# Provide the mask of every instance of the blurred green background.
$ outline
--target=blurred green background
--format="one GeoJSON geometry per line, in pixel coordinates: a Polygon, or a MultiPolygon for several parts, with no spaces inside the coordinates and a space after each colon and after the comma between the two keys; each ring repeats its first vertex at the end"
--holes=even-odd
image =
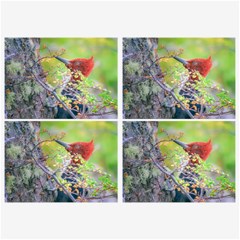
{"type": "MultiPolygon", "coordinates": [[[[117,97],[117,80],[118,76],[117,69],[117,39],[105,38],[41,38],[41,43],[40,53],[41,57],[50,56],[49,49],[53,53],[61,51],[62,48],[66,51],[60,56],[70,60],[76,58],[89,58],[93,55],[95,64],[92,72],[88,78],[95,80],[99,83],[101,83],[104,88],[106,88],[112,92],[112,97],[117,97]]],[[[53,70],[60,66],[64,68],[64,64],[60,63],[57,59],[52,58],[47,61],[43,61],[42,64],[45,71],[51,72],[47,78],[51,83],[55,77],[56,78],[61,79],[61,74],[54,73],[53,70]]]]}
{"type": "MultiPolygon", "coordinates": [[[[184,51],[178,56],[186,60],[196,58],[207,58],[212,55],[213,66],[207,77],[208,78],[222,85],[225,89],[230,91],[230,93],[233,97],[235,93],[235,39],[229,38],[159,38],[159,57],[166,55],[166,50],[160,46],[164,46],[168,51],[177,51],[181,49],[184,51]]],[[[164,71],[170,72],[173,65],[177,64],[180,66],[182,65],[172,58],[167,62],[161,62],[161,66],[164,71]]]]}
{"type": "MultiPolygon", "coordinates": [[[[163,128],[169,134],[176,136],[181,132],[185,134],[178,140],[186,143],[197,142],[207,142],[210,138],[212,141],[213,149],[207,161],[214,165],[218,166],[225,172],[229,174],[233,178],[235,178],[235,122],[211,121],[212,122],[189,121],[185,122],[175,121],[173,122],[159,122],[159,129],[163,128]]],[[[160,148],[163,154],[167,154],[172,152],[178,145],[173,142],[166,142],[168,143],[161,144],[160,148]]],[[[159,131],[159,136],[160,140],[167,139],[166,134],[159,131]]]]}
{"type": "MultiPolygon", "coordinates": [[[[49,139],[49,134],[42,132],[45,128],[51,136],[57,135],[63,133],[65,133],[64,137],[60,140],[68,143],[79,142],[88,142],[94,140],[95,149],[92,155],[88,161],[101,167],[106,172],[112,175],[114,181],[117,179],[117,159],[118,155],[117,148],[117,123],[115,122],[92,121],[90,122],[60,121],[42,121],[41,124],[41,130],[40,134],[41,140],[49,139]]],[[[55,154],[55,151],[59,151],[59,153],[66,153],[65,149],[58,144],[54,142],[49,142],[51,143],[43,144],[42,146],[44,154],[50,156],[51,160],[51,154],[55,154]]],[[[52,162],[46,161],[50,168],[54,168],[53,164],[54,158],[52,162]]]]}

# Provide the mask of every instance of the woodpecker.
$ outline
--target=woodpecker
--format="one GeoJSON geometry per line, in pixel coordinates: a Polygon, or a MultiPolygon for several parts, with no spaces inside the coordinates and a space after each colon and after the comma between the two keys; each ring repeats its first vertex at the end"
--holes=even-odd
{"type": "MultiPolygon", "coordinates": [[[[71,192],[72,196],[76,199],[79,197],[83,197],[87,195],[88,193],[87,189],[86,189],[82,187],[76,187],[79,183],[79,181],[83,181],[84,180],[80,173],[78,171],[78,166],[82,164],[83,164],[82,158],[84,161],[88,161],[92,154],[94,150],[94,143],[92,139],[90,142],[77,142],[69,144],[59,140],[55,140],[56,142],[62,146],[69,152],[71,156],[71,160],[69,164],[62,174],[61,178],[67,181],[70,185],[71,192]]],[[[58,194],[56,199],[55,202],[72,202],[72,200],[62,191],[58,190],[58,194]]]]}
{"type": "MultiPolygon", "coordinates": [[[[66,82],[64,87],[62,91],[61,90],[61,94],[71,100],[70,105],[70,109],[76,117],[79,113],[83,114],[88,112],[88,106],[83,104],[79,102],[78,96],[81,96],[81,91],[74,88],[73,84],[78,82],[76,81],[82,81],[82,76],[87,77],[89,76],[92,71],[94,67],[94,59],[92,55],[92,57],[88,59],[82,58],[78,58],[70,60],[57,56],[55,58],[65,64],[66,67],[71,71],[71,75],[70,79],[66,82]],[[68,81],[72,82],[71,86],[68,86],[68,81]]],[[[62,107],[58,106],[58,110],[56,115],[55,118],[58,119],[71,119],[73,118],[69,113],[67,110],[62,107]]]]}
{"type": "MultiPolygon", "coordinates": [[[[206,161],[208,158],[212,150],[212,143],[210,139],[208,142],[194,142],[186,144],[178,140],[173,140],[174,142],[180,146],[187,152],[189,156],[189,160],[188,162],[184,167],[179,176],[179,178],[183,180],[188,183],[189,193],[193,200],[194,198],[204,196],[205,194],[205,190],[196,185],[197,181],[197,178],[199,181],[199,175],[195,172],[194,171],[196,166],[200,164],[199,160],[197,159],[195,155],[197,155],[202,159],[200,160],[206,161]]],[[[175,197],[172,202],[190,202],[189,198],[180,190],[176,189],[175,193],[176,193],[175,197]]]]}
{"type": "MultiPolygon", "coordinates": [[[[199,91],[194,88],[194,84],[198,81],[200,80],[198,75],[199,73],[202,77],[206,77],[211,69],[212,65],[212,59],[210,55],[207,59],[199,58],[198,58],[187,60],[183,59],[177,56],[173,56],[174,59],[183,64],[183,65],[188,71],[189,72],[188,81],[190,85],[186,83],[180,90],[179,94],[183,96],[184,98],[188,100],[188,105],[189,105],[188,109],[192,116],[197,115],[195,114],[202,112],[203,114],[206,110],[206,107],[198,103],[196,103],[196,96],[199,95],[199,91]]],[[[174,115],[173,118],[178,119],[190,119],[190,117],[185,110],[178,106],[176,106],[176,110],[174,115]]]]}

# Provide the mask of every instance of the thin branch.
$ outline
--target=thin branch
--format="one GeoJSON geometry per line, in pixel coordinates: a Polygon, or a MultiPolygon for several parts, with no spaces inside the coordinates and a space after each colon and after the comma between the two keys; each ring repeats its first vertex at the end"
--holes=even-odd
{"type": "Polygon", "coordinates": [[[230,111],[218,113],[214,114],[216,113],[211,113],[204,115],[207,116],[220,116],[218,115],[222,116],[221,115],[229,114],[233,114],[236,112],[234,110],[230,110],[230,111]]]}
{"type": "Polygon", "coordinates": [[[40,145],[45,142],[53,142],[56,140],[44,140],[39,142],[37,142],[39,143],[35,145],[30,151],[32,152],[40,145]]]}
{"type": "Polygon", "coordinates": [[[117,194],[111,194],[109,195],[102,196],[96,197],[87,197],[84,199],[90,200],[94,200],[106,198],[113,197],[117,197],[117,194]]]}
{"type": "Polygon", "coordinates": [[[225,195],[217,197],[206,197],[203,199],[208,200],[215,199],[219,199],[219,200],[223,198],[232,197],[235,195],[233,194],[227,194],[229,195],[225,195]]]}
{"type": "Polygon", "coordinates": [[[194,117],[188,109],[186,109],[186,108],[182,102],[178,100],[178,99],[172,90],[169,88],[163,83],[158,80],[151,72],[150,70],[149,73],[154,81],[165,91],[173,97],[173,98],[181,107],[188,115],[191,119],[194,119],[194,117]]]}
{"type": "MultiPolygon", "coordinates": [[[[32,156],[33,158],[35,163],[40,167],[38,168],[41,168],[43,172],[44,172],[48,175],[52,177],[50,178],[53,178],[58,185],[62,188],[66,195],[68,195],[69,198],[74,202],[76,202],[75,198],[73,197],[65,187],[65,186],[60,183],[55,174],[55,172],[50,171],[47,167],[42,165],[40,162],[35,159],[33,155],[32,156]]],[[[42,141],[35,145],[31,151],[32,152],[41,144],[44,142],[50,142],[54,140],[45,140],[43,141],[42,141]]]]}
{"type": "MultiPolygon", "coordinates": [[[[155,61],[154,60],[150,66],[148,66],[149,73],[153,80],[165,91],[172,96],[172,97],[181,107],[187,114],[191,119],[194,119],[194,117],[188,109],[187,110],[183,103],[179,100],[178,99],[174,93],[174,89],[172,89],[168,88],[165,84],[161,82],[152,74],[151,69],[156,62],[160,60],[158,59],[164,58],[166,57],[159,57],[161,58],[157,58],[155,61]]],[[[166,58],[168,58],[167,56],[166,58]]]]}
{"type": "Polygon", "coordinates": [[[48,175],[52,177],[50,178],[53,178],[57,184],[61,187],[66,195],[68,195],[69,198],[74,202],[76,202],[75,198],[73,197],[65,187],[65,186],[61,184],[57,178],[54,173],[53,173],[48,169],[40,163],[33,157],[33,158],[35,162],[42,170],[44,172],[48,175]]]}
{"type": "Polygon", "coordinates": [[[5,144],[15,139],[17,137],[13,137],[5,139],[5,144]]]}
{"type": "Polygon", "coordinates": [[[157,168],[162,172],[172,179],[172,180],[181,190],[191,202],[194,202],[194,200],[190,195],[182,186],[183,185],[180,185],[172,174],[173,173],[168,172],[164,167],[157,163],[157,161],[150,156],[151,159],[157,168]]]}
{"type": "Polygon", "coordinates": [[[5,57],[5,61],[7,61],[14,57],[15,55],[16,57],[16,53],[13,53],[5,57]]]}
{"type": "Polygon", "coordinates": [[[131,140],[135,138],[136,137],[131,137],[123,139],[123,144],[130,141],[131,140]]]}
{"type": "Polygon", "coordinates": [[[73,119],[76,119],[76,117],[73,113],[62,100],[58,97],[56,93],[53,89],[52,87],[45,83],[40,80],[42,79],[39,79],[32,71],[32,74],[37,82],[46,90],[50,92],[56,99],[57,101],[63,105],[65,109],[70,115],[73,119]]]}
{"type": "Polygon", "coordinates": [[[115,110],[111,111],[103,113],[97,113],[91,114],[87,114],[87,116],[102,116],[110,114],[116,114],[117,112],[118,111],[115,110]]]}
{"type": "Polygon", "coordinates": [[[131,57],[135,55],[137,55],[137,53],[131,53],[123,56],[123,61],[124,61],[131,57]]]}

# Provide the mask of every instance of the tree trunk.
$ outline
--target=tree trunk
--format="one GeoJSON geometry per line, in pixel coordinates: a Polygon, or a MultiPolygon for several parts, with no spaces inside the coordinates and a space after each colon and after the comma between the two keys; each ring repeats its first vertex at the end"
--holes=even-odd
{"type": "Polygon", "coordinates": [[[135,118],[148,119],[172,118],[174,111],[171,107],[167,107],[166,101],[168,101],[168,97],[166,97],[162,88],[153,81],[152,77],[154,76],[161,79],[163,74],[162,73],[159,64],[157,51],[158,45],[158,38],[127,38],[123,40],[123,76],[124,110],[123,114],[124,118],[137,119],[135,118]]]}
{"type": "Polygon", "coordinates": [[[155,166],[152,159],[153,159],[161,164],[162,156],[158,144],[157,145],[158,140],[157,136],[158,126],[158,122],[125,122],[123,128],[123,171],[124,193],[124,200],[127,202],[167,202],[172,201],[173,196],[172,196],[170,191],[165,190],[165,177],[163,173],[155,166]]]}
{"type": "Polygon", "coordinates": [[[48,95],[47,91],[35,81],[34,76],[36,76],[44,82],[45,80],[44,73],[39,61],[40,57],[39,55],[40,39],[34,38],[5,38],[5,96],[6,96],[5,100],[6,108],[5,117],[11,119],[29,119],[54,118],[54,107],[47,107],[52,105],[51,99],[48,95]]]}
{"type": "Polygon", "coordinates": [[[40,122],[6,122],[5,125],[5,201],[10,202],[53,202],[56,196],[54,191],[52,191],[55,187],[52,181],[48,177],[35,163],[35,159],[44,164],[43,161],[43,155],[41,149],[37,146],[38,142],[38,133],[40,126],[40,122]]]}

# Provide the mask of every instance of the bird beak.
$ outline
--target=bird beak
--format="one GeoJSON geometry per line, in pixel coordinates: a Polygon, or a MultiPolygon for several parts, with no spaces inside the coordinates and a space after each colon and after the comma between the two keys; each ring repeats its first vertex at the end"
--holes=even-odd
{"type": "Polygon", "coordinates": [[[70,61],[66,59],[56,56],[55,58],[67,65],[70,64],[70,61]]]}
{"type": "Polygon", "coordinates": [[[178,57],[179,56],[173,56],[174,59],[180,62],[184,65],[187,65],[189,63],[187,61],[183,59],[178,57]]]}
{"type": "Polygon", "coordinates": [[[172,139],[172,141],[181,146],[183,149],[187,149],[188,147],[188,145],[180,141],[172,139]]]}
{"type": "Polygon", "coordinates": [[[66,143],[59,140],[55,140],[56,142],[67,149],[71,146],[70,145],[66,143]]]}

